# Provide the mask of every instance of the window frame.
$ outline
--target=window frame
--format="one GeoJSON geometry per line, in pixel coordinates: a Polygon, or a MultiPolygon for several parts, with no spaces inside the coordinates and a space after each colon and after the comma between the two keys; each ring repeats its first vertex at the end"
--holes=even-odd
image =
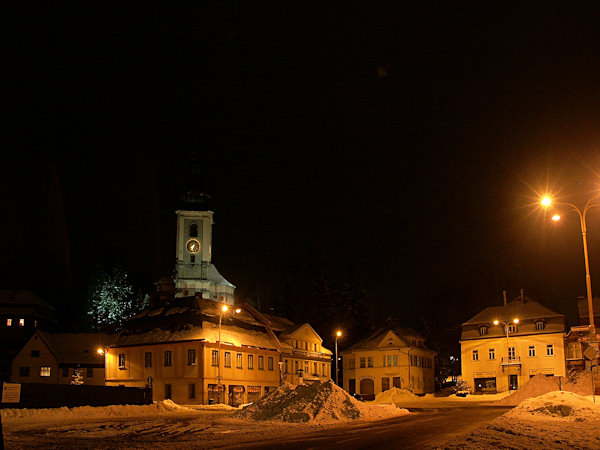
{"type": "Polygon", "coordinates": [[[126,354],[124,353],[119,353],[118,356],[118,366],[120,370],[126,369],[126,354]]]}
{"type": "Polygon", "coordinates": [[[188,357],[187,364],[189,366],[195,366],[196,364],[196,349],[188,349],[187,356],[188,357]]]}
{"type": "Polygon", "coordinates": [[[212,350],[211,355],[211,366],[215,367],[219,365],[219,350],[212,350]]]}
{"type": "Polygon", "coordinates": [[[479,361],[479,351],[477,350],[472,350],[472,361],[479,361]]]}
{"type": "Polygon", "coordinates": [[[152,352],[145,352],[144,357],[144,367],[147,368],[151,368],[152,366],[152,352]]]}
{"type": "Polygon", "coordinates": [[[252,354],[248,354],[248,367],[246,367],[250,370],[254,370],[254,355],[252,354]]]}
{"type": "Polygon", "coordinates": [[[166,367],[172,367],[172,351],[170,350],[165,350],[163,356],[163,366],[166,367]]]}

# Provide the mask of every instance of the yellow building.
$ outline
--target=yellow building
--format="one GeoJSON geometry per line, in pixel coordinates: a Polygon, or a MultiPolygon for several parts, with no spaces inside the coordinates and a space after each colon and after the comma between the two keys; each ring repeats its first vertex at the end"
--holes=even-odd
{"type": "Polygon", "coordinates": [[[565,326],[565,317],[526,297],[522,296],[502,306],[488,307],[462,325],[461,350],[462,378],[470,384],[472,393],[493,393],[516,389],[531,377],[540,373],[549,376],[565,376],[564,338],[565,326]]]}
{"type": "Polygon", "coordinates": [[[70,384],[76,371],[82,383],[88,385],[104,385],[104,357],[98,350],[102,350],[112,342],[113,337],[103,333],[58,333],[52,334],[37,330],[12,361],[10,381],[17,383],[39,383],[70,384]]]}
{"type": "Polygon", "coordinates": [[[437,352],[425,347],[423,338],[413,330],[396,328],[392,329],[381,328],[341,353],[343,361],[343,388],[351,394],[358,393],[364,398],[371,399],[378,393],[394,387],[409,390],[417,394],[431,393],[435,391],[434,376],[434,360],[437,352]]]}
{"type": "MultiPolygon", "coordinates": [[[[153,400],[171,399],[177,403],[188,404],[226,403],[234,406],[254,401],[279,386],[283,378],[298,382],[298,377],[289,376],[281,371],[298,365],[313,370],[315,360],[330,367],[331,352],[321,347],[321,339],[304,330],[313,330],[308,324],[298,326],[283,318],[260,313],[245,303],[237,313],[232,305],[226,313],[222,311],[222,304],[198,296],[192,297],[172,298],[161,305],[149,308],[128,321],[115,342],[106,352],[106,384],[136,387],[153,385],[153,400]],[[318,350],[310,354],[296,354],[290,351],[289,339],[319,344],[318,350]]],[[[313,373],[330,369],[319,365],[313,373]]]]}

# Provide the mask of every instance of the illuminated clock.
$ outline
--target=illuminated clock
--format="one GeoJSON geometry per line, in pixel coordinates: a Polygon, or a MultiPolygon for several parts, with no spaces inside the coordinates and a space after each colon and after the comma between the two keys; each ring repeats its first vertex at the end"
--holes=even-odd
{"type": "Polygon", "coordinates": [[[196,239],[192,239],[188,241],[186,247],[189,252],[194,254],[199,252],[200,248],[200,244],[196,239]]]}

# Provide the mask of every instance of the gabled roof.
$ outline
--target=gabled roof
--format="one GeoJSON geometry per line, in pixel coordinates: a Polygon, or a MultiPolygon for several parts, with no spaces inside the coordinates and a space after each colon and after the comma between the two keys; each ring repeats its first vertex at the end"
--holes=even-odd
{"type": "MultiPolygon", "coordinates": [[[[345,351],[352,351],[372,349],[376,349],[389,346],[381,344],[388,341],[387,337],[391,335],[395,336],[397,340],[393,343],[401,344],[399,346],[409,347],[413,346],[411,342],[413,338],[424,339],[415,331],[408,328],[399,328],[397,327],[393,328],[380,328],[372,332],[370,335],[354,344],[345,351]]],[[[421,348],[428,350],[425,346],[421,348]]]]}
{"type": "Polygon", "coordinates": [[[283,338],[291,337],[300,331],[305,328],[309,328],[311,332],[315,334],[319,339],[321,343],[323,342],[322,338],[319,335],[312,327],[311,325],[307,323],[302,323],[304,324],[299,324],[291,327],[284,331],[280,334],[280,337],[283,338]]]}
{"type": "Polygon", "coordinates": [[[37,336],[47,347],[54,356],[58,363],[104,363],[103,357],[99,357],[97,352],[98,348],[106,349],[116,337],[103,333],[56,333],[52,334],[44,331],[38,331],[30,338],[29,342],[37,336]]]}
{"type": "Polygon", "coordinates": [[[524,302],[517,299],[502,306],[493,306],[486,308],[476,315],[467,321],[463,323],[463,326],[470,325],[491,324],[494,320],[505,321],[510,321],[518,317],[520,321],[540,319],[554,317],[564,317],[564,315],[555,312],[537,302],[525,297],[524,302]]]}
{"type": "Polygon", "coordinates": [[[2,289],[0,292],[0,307],[33,307],[37,306],[45,308],[51,311],[55,309],[46,301],[29,290],[20,290],[2,289]]]}

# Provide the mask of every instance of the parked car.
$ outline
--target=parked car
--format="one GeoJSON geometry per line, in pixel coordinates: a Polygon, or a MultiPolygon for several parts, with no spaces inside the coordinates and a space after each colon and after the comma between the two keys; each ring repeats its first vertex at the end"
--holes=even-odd
{"type": "Polygon", "coordinates": [[[356,400],[360,401],[364,401],[361,395],[356,393],[354,393],[350,395],[356,399],[356,400]]]}

